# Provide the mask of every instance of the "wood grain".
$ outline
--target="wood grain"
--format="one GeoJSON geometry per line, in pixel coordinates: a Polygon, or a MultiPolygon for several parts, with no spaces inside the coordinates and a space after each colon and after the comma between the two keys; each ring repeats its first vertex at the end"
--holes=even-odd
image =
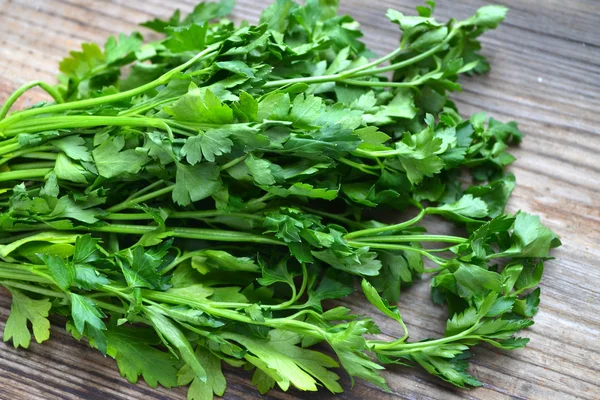
{"type": "MultiPolygon", "coordinates": [[[[392,392],[388,394],[361,381],[337,399],[600,399],[600,178],[600,3],[594,0],[558,1],[500,1],[511,8],[507,21],[498,29],[484,36],[484,51],[494,68],[488,76],[463,79],[464,91],[453,96],[464,116],[482,110],[501,120],[516,119],[527,136],[520,148],[513,150],[518,160],[511,168],[519,182],[509,206],[510,212],[520,209],[537,214],[562,237],[564,245],[554,253],[556,260],[548,262],[542,284],[542,301],[535,325],[526,332],[532,340],[527,348],[507,353],[486,347],[476,349],[471,371],[485,386],[468,391],[450,387],[418,370],[392,367],[385,374],[392,392]]],[[[58,61],[85,40],[103,43],[108,35],[140,29],[136,24],[153,17],[170,15],[176,7],[189,12],[195,0],[116,0],[106,1],[66,0],[0,0],[0,99],[30,79],[54,82],[58,61]]],[[[52,339],[42,345],[33,344],[29,350],[17,350],[6,344],[0,344],[0,399],[185,399],[185,389],[148,388],[143,382],[133,386],[120,377],[114,362],[65,334],[63,320],[55,319],[52,328],[52,339]]],[[[342,0],[342,11],[353,15],[362,25],[368,45],[379,55],[394,49],[398,38],[396,27],[385,21],[385,10],[390,7],[409,13],[419,1],[386,1],[342,0]]],[[[405,292],[399,305],[414,340],[442,333],[445,311],[431,305],[426,281],[405,292]]],[[[226,399],[267,399],[334,398],[326,394],[273,391],[263,398],[249,384],[249,376],[237,370],[227,370],[228,388],[226,399]]],[[[466,17],[485,2],[478,0],[439,3],[437,17],[466,17]]],[[[238,0],[233,19],[256,21],[267,0],[238,0]]],[[[8,315],[11,301],[7,292],[0,292],[0,330],[8,315]]],[[[45,98],[41,92],[33,90],[21,99],[16,107],[25,107],[45,98]]],[[[347,300],[358,312],[371,312],[357,296],[347,300]]],[[[391,337],[399,333],[391,323],[382,320],[382,330],[391,337]]],[[[450,229],[430,221],[429,226],[435,230],[450,229]]],[[[148,39],[153,36],[141,28],[148,39]]]]}

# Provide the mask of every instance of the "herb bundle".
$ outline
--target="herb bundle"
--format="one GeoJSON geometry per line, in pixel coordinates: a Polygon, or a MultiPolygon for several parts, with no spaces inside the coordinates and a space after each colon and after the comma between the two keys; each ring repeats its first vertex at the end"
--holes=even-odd
{"type": "Polygon", "coordinates": [[[32,332],[37,343],[49,339],[49,314],[65,315],[69,333],[116,360],[121,374],[133,383],[141,376],[150,387],[189,385],[188,399],[205,399],[225,393],[222,363],[254,371],[252,381],[262,394],[275,387],[342,392],[335,368],[340,367],[350,376],[387,388],[380,372],[385,364],[414,364],[462,388],[481,384],[467,372],[469,348],[484,342],[503,349],[521,348],[529,340],[514,335],[531,324],[539,302],[539,283],[549,251],[561,242],[536,216],[503,212],[516,180],[504,168],[515,160],[506,149],[523,138],[515,123],[501,123],[480,113],[463,120],[447,94],[460,89],[459,74],[484,73],[490,68],[480,52],[479,35],[501,23],[507,10],[500,6],[484,6],[468,19],[441,23],[432,18],[434,2],[417,8],[418,17],[389,10],[386,16],[401,29],[399,48],[378,59],[361,41],[357,23],[350,16],[338,16],[336,0],[308,0],[305,5],[279,0],[263,12],[259,25],[235,25],[225,18],[234,4],[227,0],[217,3],[201,3],[183,20],[177,11],[168,21],[154,20],[142,25],[165,35],[160,41],[145,44],[140,33],[109,38],[103,48],[87,43],[61,62],[58,87],[35,81],[14,92],[0,110],[0,282],[12,293],[12,308],[3,336],[17,347],[29,347],[32,332]],[[448,308],[449,317],[444,337],[414,342],[396,306],[403,288],[430,273],[433,301],[448,308]],[[383,340],[375,321],[342,305],[344,297],[359,289],[374,309],[399,323],[396,340],[383,340]],[[43,87],[56,101],[7,114],[15,100],[33,85],[43,87]],[[427,214],[450,220],[464,228],[464,236],[432,235],[418,224],[427,214]],[[380,223],[379,216],[392,211],[415,216],[397,224],[380,223]]]}

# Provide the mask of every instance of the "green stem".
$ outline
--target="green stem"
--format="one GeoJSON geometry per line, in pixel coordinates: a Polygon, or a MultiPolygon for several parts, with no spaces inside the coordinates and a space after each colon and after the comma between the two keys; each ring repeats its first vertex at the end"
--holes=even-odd
{"type": "Polygon", "coordinates": [[[436,347],[442,344],[463,339],[480,326],[478,322],[470,328],[460,333],[455,335],[434,340],[410,343],[405,343],[400,339],[390,342],[368,341],[372,351],[379,353],[393,352],[394,355],[404,354],[405,351],[409,352],[429,347],[436,347]],[[394,348],[400,349],[398,351],[394,348]]]}
{"type": "MultiPolygon", "coordinates": [[[[262,87],[267,88],[279,87],[297,83],[305,83],[310,84],[330,82],[341,82],[354,85],[373,86],[395,86],[402,87],[418,85],[423,82],[375,82],[357,81],[349,78],[354,78],[366,76],[375,76],[382,73],[407,67],[428,57],[443,49],[446,45],[456,34],[459,31],[457,26],[450,32],[442,42],[428,50],[406,60],[383,67],[368,69],[363,66],[355,68],[354,70],[347,71],[336,74],[317,76],[277,80],[268,82],[262,87]]],[[[392,58],[401,52],[400,47],[393,52],[371,63],[367,64],[369,67],[377,65],[392,58]]]]}
{"type": "MultiPolygon", "coordinates": [[[[9,153],[5,158],[0,159],[0,165],[5,163],[12,159],[19,157],[23,157],[31,153],[38,154],[38,152],[43,152],[55,149],[54,147],[45,145],[43,146],[39,146],[31,148],[22,149],[13,153],[9,153]]],[[[55,153],[53,157],[56,157],[55,153]]]]}
{"type": "Polygon", "coordinates": [[[15,113],[0,122],[0,128],[13,124],[24,119],[38,115],[55,113],[113,103],[128,99],[164,84],[168,83],[172,76],[182,71],[202,58],[211,55],[221,46],[219,42],[208,47],[194,56],[194,57],[185,63],[167,72],[153,81],[133,89],[111,95],[101,97],[82,100],[27,110],[15,113]]]}
{"type": "Polygon", "coordinates": [[[373,81],[350,79],[345,79],[339,82],[349,85],[355,86],[378,87],[391,87],[396,88],[411,87],[419,85],[427,81],[430,77],[421,77],[423,78],[416,79],[412,81],[404,82],[378,81],[373,81]]]}
{"type": "Polygon", "coordinates": [[[51,160],[55,161],[58,157],[58,153],[48,152],[30,152],[32,153],[27,153],[19,156],[23,158],[34,159],[47,160],[51,160]]]}
{"type": "MultiPolygon", "coordinates": [[[[340,158],[339,161],[343,163],[361,171],[364,173],[372,175],[379,177],[379,174],[375,172],[371,171],[364,167],[369,167],[364,164],[357,163],[348,159],[344,158],[340,158]]],[[[379,169],[379,167],[376,168],[379,169]]]]}
{"type": "Polygon", "coordinates": [[[62,96],[51,86],[44,82],[40,81],[34,81],[25,84],[18,89],[13,93],[8,98],[0,110],[0,120],[5,118],[9,110],[19,97],[27,91],[32,88],[38,86],[48,93],[58,104],[64,103],[62,96]]]}
{"type": "Polygon", "coordinates": [[[13,171],[20,171],[37,169],[42,168],[54,168],[55,164],[56,163],[52,161],[42,162],[37,162],[25,163],[11,164],[10,167],[13,171]]]}
{"type": "Polygon", "coordinates": [[[357,241],[362,241],[384,243],[418,242],[443,242],[456,243],[460,244],[468,241],[468,239],[460,237],[455,236],[437,235],[392,235],[388,236],[376,236],[364,237],[356,238],[357,241]]]}
{"type": "Polygon", "coordinates": [[[5,279],[23,281],[33,282],[47,284],[51,284],[52,282],[43,277],[32,274],[25,271],[7,269],[2,267],[0,270],[0,279],[5,279]]]}
{"type": "Polygon", "coordinates": [[[451,30],[444,40],[437,45],[426,51],[408,59],[383,67],[371,69],[364,70],[352,75],[352,77],[370,76],[400,69],[409,66],[426,58],[430,56],[443,49],[446,45],[459,31],[458,26],[457,26],[451,30]]]}
{"type": "Polygon", "coordinates": [[[156,118],[132,117],[104,116],[55,116],[51,117],[36,118],[23,124],[17,124],[6,131],[6,135],[16,135],[20,133],[34,133],[43,131],[60,129],[87,128],[102,126],[124,126],[145,127],[160,128],[170,132],[170,128],[162,119],[156,118]]]}
{"type": "Polygon", "coordinates": [[[238,157],[220,166],[220,171],[223,171],[234,166],[243,161],[247,158],[248,155],[246,153],[245,155],[238,157]]]}
{"type": "Polygon", "coordinates": [[[407,221],[397,224],[391,225],[387,225],[382,227],[372,228],[355,231],[347,234],[343,237],[347,240],[354,239],[361,236],[378,235],[376,234],[397,231],[404,229],[413,225],[419,222],[423,218],[425,214],[425,210],[421,210],[417,216],[407,221]]]}
{"type": "Polygon", "coordinates": [[[139,197],[132,199],[126,200],[123,202],[111,207],[106,210],[107,212],[111,213],[123,210],[129,208],[138,204],[159,196],[169,193],[174,189],[175,185],[171,185],[164,188],[160,189],[139,197]]]}
{"type": "Polygon", "coordinates": [[[68,296],[64,293],[55,291],[42,288],[38,286],[31,285],[22,283],[7,281],[0,281],[0,284],[6,286],[24,290],[36,293],[47,296],[56,297],[66,298],[68,296]]]}
{"type": "Polygon", "coordinates": [[[158,180],[158,181],[151,183],[153,184],[148,185],[141,189],[131,194],[125,201],[127,201],[142,195],[158,186],[162,185],[165,182],[162,180],[158,180]]]}
{"type": "Polygon", "coordinates": [[[52,168],[38,168],[40,169],[21,170],[17,171],[1,172],[0,175],[0,182],[15,180],[21,180],[21,181],[25,180],[38,178],[42,178],[53,170],[52,168]]]}
{"type": "Polygon", "coordinates": [[[313,214],[328,218],[332,220],[344,223],[351,226],[364,227],[363,223],[356,221],[351,220],[340,215],[335,214],[311,208],[306,206],[300,205],[300,208],[313,214]]]}
{"type": "MultiPolygon", "coordinates": [[[[21,145],[15,140],[16,141],[5,146],[0,147],[0,156],[12,153],[21,149],[21,145]]],[[[2,137],[3,136],[1,132],[0,133],[0,137],[2,137]]],[[[15,138],[12,139],[16,139],[16,136],[15,138]]]]}
{"type": "Polygon", "coordinates": [[[395,57],[405,50],[401,48],[403,47],[398,47],[398,48],[384,56],[369,63],[349,70],[343,71],[339,74],[343,77],[348,76],[348,77],[353,76],[357,73],[370,68],[378,65],[395,57]]]}
{"type": "MultiPolygon", "coordinates": [[[[174,227],[167,227],[165,234],[168,236],[193,239],[218,241],[229,242],[246,242],[279,245],[285,245],[285,243],[260,235],[244,232],[222,230],[194,228],[174,227]]],[[[74,228],[94,232],[108,232],[126,234],[141,235],[156,231],[156,226],[130,225],[126,225],[114,224],[112,225],[82,227],[74,228]]]]}
{"type": "Polygon", "coordinates": [[[437,264],[441,265],[445,264],[447,260],[440,257],[434,256],[424,249],[417,248],[409,246],[390,244],[383,244],[368,242],[359,242],[347,241],[348,244],[355,247],[368,247],[373,249],[392,250],[412,251],[420,254],[428,258],[437,264]]]}
{"type": "MultiPolygon", "coordinates": [[[[236,311],[225,308],[216,308],[207,303],[162,292],[143,290],[142,295],[144,299],[178,305],[187,305],[198,309],[205,312],[210,315],[248,324],[266,326],[273,328],[280,329],[300,330],[304,334],[327,340],[329,334],[317,326],[300,321],[285,319],[265,318],[265,321],[256,321],[249,317],[236,311]]],[[[224,338],[226,333],[223,333],[224,338]]]]}
{"type": "MultiPolygon", "coordinates": [[[[169,212],[166,210],[170,219],[201,219],[220,216],[228,216],[259,220],[263,220],[264,218],[258,215],[252,214],[232,212],[216,210],[204,211],[195,211],[169,212]]],[[[151,220],[154,218],[150,215],[145,213],[112,213],[102,217],[102,219],[113,220],[151,220]]]]}

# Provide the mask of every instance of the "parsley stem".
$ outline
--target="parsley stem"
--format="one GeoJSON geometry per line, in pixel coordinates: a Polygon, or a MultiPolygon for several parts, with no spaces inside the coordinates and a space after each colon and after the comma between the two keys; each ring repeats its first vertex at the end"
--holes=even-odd
{"type": "MultiPolygon", "coordinates": [[[[166,227],[166,236],[194,239],[233,242],[249,242],[281,245],[285,245],[285,243],[259,235],[244,232],[209,229],[194,228],[172,227],[166,227]]],[[[148,233],[153,232],[158,228],[155,226],[131,225],[125,225],[113,224],[115,225],[93,226],[82,228],[85,230],[96,232],[110,232],[127,234],[142,235],[148,233]]]]}
{"type": "Polygon", "coordinates": [[[130,199],[111,207],[106,210],[107,212],[111,213],[123,210],[129,208],[138,204],[159,196],[169,193],[174,189],[175,185],[171,185],[166,187],[136,198],[130,199]]]}
{"type": "Polygon", "coordinates": [[[126,200],[126,201],[130,200],[147,192],[153,189],[158,186],[159,186],[166,182],[163,180],[158,180],[131,194],[126,200]]]}
{"type": "Polygon", "coordinates": [[[0,281],[0,284],[6,286],[24,290],[48,296],[66,298],[67,294],[61,292],[45,289],[38,286],[15,282],[9,281],[0,281]]]}
{"type": "MultiPolygon", "coordinates": [[[[0,155],[3,155],[12,153],[20,149],[21,149],[21,145],[16,141],[4,146],[0,147],[0,155]]],[[[13,138],[16,139],[16,137],[13,138]]]]}
{"type": "Polygon", "coordinates": [[[456,27],[449,32],[449,33],[444,39],[444,40],[437,45],[426,51],[408,59],[383,67],[371,69],[364,70],[356,73],[351,76],[353,77],[370,76],[400,69],[406,67],[422,60],[430,56],[443,49],[446,45],[459,31],[456,27]]]}
{"type": "MultiPolygon", "coordinates": [[[[209,210],[207,211],[192,211],[172,212],[168,213],[168,218],[173,219],[201,219],[220,216],[228,216],[259,220],[263,220],[263,217],[253,214],[241,213],[216,210],[209,210]]],[[[112,213],[101,217],[101,219],[112,220],[121,220],[125,221],[130,220],[151,220],[154,218],[150,215],[145,213],[112,213]]]]}
{"type": "Polygon", "coordinates": [[[392,244],[383,244],[368,242],[364,242],[356,241],[358,242],[348,241],[347,243],[352,246],[357,247],[363,247],[367,246],[374,249],[412,251],[420,254],[428,258],[432,261],[438,264],[443,264],[447,261],[440,257],[434,256],[424,249],[417,248],[409,246],[400,245],[392,244]]]}
{"type": "Polygon", "coordinates": [[[3,172],[0,173],[0,182],[15,180],[26,180],[38,178],[42,178],[53,170],[53,168],[36,168],[38,169],[19,170],[15,171],[3,172]]]}
{"type": "Polygon", "coordinates": [[[247,158],[247,154],[244,155],[239,157],[238,157],[220,166],[220,171],[223,171],[234,166],[243,161],[247,158]]]}
{"type": "Polygon", "coordinates": [[[65,102],[59,92],[55,90],[52,86],[42,81],[34,81],[25,84],[11,94],[4,104],[0,110],[0,120],[5,118],[9,110],[19,97],[27,91],[32,88],[38,86],[49,94],[55,101],[58,105],[65,102]]]}
{"type": "MultiPolygon", "coordinates": [[[[215,308],[209,303],[197,301],[186,297],[182,297],[162,292],[147,290],[142,290],[142,296],[145,301],[150,300],[172,304],[190,306],[205,312],[210,315],[248,324],[265,326],[282,329],[299,330],[304,334],[323,339],[327,339],[329,334],[320,328],[318,326],[300,321],[285,319],[267,318],[263,321],[257,321],[247,316],[236,311],[225,308],[215,308]]],[[[223,332],[221,336],[226,337],[226,332],[223,332]]]]}
{"type": "Polygon", "coordinates": [[[438,242],[461,243],[467,242],[469,240],[467,238],[457,237],[458,236],[435,235],[392,235],[388,236],[361,237],[354,240],[361,241],[367,241],[383,243],[417,242],[438,242]]]}
{"type": "Polygon", "coordinates": [[[309,84],[329,82],[339,82],[353,85],[368,86],[379,86],[402,87],[413,86],[421,84],[428,79],[418,79],[412,82],[372,82],[355,80],[350,78],[369,76],[375,76],[379,74],[404,68],[420,61],[442,50],[447,44],[456,34],[459,30],[455,27],[446,37],[443,41],[429,50],[402,61],[382,67],[370,69],[369,68],[380,64],[400,54],[401,49],[399,48],[387,55],[369,64],[367,68],[363,66],[347,71],[336,74],[276,80],[265,83],[262,88],[270,88],[283,86],[298,83],[305,83],[309,84]]]}
{"type": "Polygon", "coordinates": [[[30,109],[14,113],[10,116],[0,122],[0,127],[8,126],[29,117],[44,114],[55,113],[112,103],[128,99],[164,84],[168,83],[172,77],[204,57],[212,55],[220,47],[221,43],[215,43],[197,54],[188,61],[168,71],[153,81],[127,91],[101,97],[70,102],[44,107],[30,109]]]}
{"type": "Polygon", "coordinates": [[[376,235],[380,233],[398,231],[404,229],[413,225],[419,222],[425,215],[425,210],[421,210],[418,215],[411,219],[407,221],[397,224],[391,225],[387,225],[382,227],[372,228],[355,231],[347,234],[343,237],[347,240],[353,239],[361,236],[376,235]]]}
{"type": "Polygon", "coordinates": [[[371,350],[377,353],[385,354],[387,352],[391,352],[395,355],[399,355],[429,347],[435,347],[441,344],[456,341],[464,338],[481,326],[478,322],[468,329],[455,335],[441,338],[440,339],[409,343],[405,343],[399,339],[391,342],[369,341],[368,340],[371,350]]]}
{"type": "MultiPolygon", "coordinates": [[[[366,168],[367,166],[363,164],[357,163],[348,159],[342,157],[342,158],[337,159],[344,164],[348,165],[361,171],[364,173],[372,175],[379,177],[379,174],[370,170],[366,168]]],[[[376,168],[379,169],[379,167],[376,168]]]]}
{"type": "Polygon", "coordinates": [[[15,126],[5,132],[8,135],[16,135],[22,133],[34,133],[49,130],[61,129],[86,128],[104,126],[127,126],[161,128],[170,132],[170,128],[162,119],[156,118],[132,117],[104,116],[55,116],[47,117],[37,118],[15,126]]]}
{"type": "Polygon", "coordinates": [[[366,64],[346,71],[342,71],[340,75],[343,77],[346,76],[352,76],[361,71],[374,67],[378,66],[378,65],[395,57],[404,51],[405,51],[402,47],[398,47],[398,48],[384,56],[371,62],[366,64]]]}
{"type": "Polygon", "coordinates": [[[56,162],[52,161],[42,162],[38,161],[38,162],[25,163],[11,164],[10,166],[11,170],[16,171],[29,170],[43,168],[54,168],[56,162]]]}
{"type": "Polygon", "coordinates": [[[0,278],[3,279],[15,280],[33,282],[48,284],[53,283],[47,279],[40,276],[37,276],[22,270],[8,270],[5,268],[0,268],[0,278]]]}
{"type": "MultiPolygon", "coordinates": [[[[0,159],[0,165],[5,163],[12,159],[19,157],[23,157],[30,153],[36,154],[40,154],[37,152],[43,152],[54,149],[54,147],[45,145],[46,146],[40,146],[29,148],[24,149],[7,154],[4,158],[0,159]]],[[[56,157],[56,155],[53,156],[56,157]]]]}
{"type": "Polygon", "coordinates": [[[423,75],[423,77],[411,81],[403,82],[377,81],[373,81],[350,79],[344,79],[339,82],[355,86],[380,87],[391,87],[395,88],[404,87],[411,87],[419,85],[425,82],[431,78],[423,75]]]}
{"type": "Polygon", "coordinates": [[[319,210],[302,205],[300,205],[300,208],[313,214],[328,218],[332,220],[355,226],[362,227],[364,226],[363,223],[346,218],[340,215],[319,210]]]}

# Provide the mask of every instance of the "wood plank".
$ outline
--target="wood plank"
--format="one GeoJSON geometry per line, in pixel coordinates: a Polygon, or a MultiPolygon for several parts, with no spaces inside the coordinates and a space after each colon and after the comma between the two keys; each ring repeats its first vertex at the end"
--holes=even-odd
{"type": "MultiPolygon", "coordinates": [[[[527,348],[505,353],[484,346],[475,350],[472,373],[486,384],[481,388],[467,391],[448,386],[418,369],[392,368],[385,372],[392,392],[388,394],[362,382],[336,399],[495,399],[516,398],[539,399],[600,399],[600,270],[597,266],[600,255],[600,113],[600,6],[596,0],[558,1],[508,0],[501,2],[512,8],[506,23],[484,37],[484,54],[489,57],[493,70],[487,76],[462,79],[464,91],[453,96],[464,116],[482,110],[501,120],[516,119],[527,136],[522,145],[513,151],[519,160],[511,167],[519,184],[509,204],[510,211],[523,210],[540,215],[545,223],[562,236],[565,245],[552,254],[557,258],[547,264],[542,284],[542,301],[535,325],[525,333],[532,339],[527,348]]],[[[153,17],[166,17],[177,7],[189,12],[195,1],[119,0],[89,2],[84,0],[0,0],[0,26],[4,27],[0,43],[0,99],[28,80],[40,79],[53,82],[59,60],[85,40],[103,43],[108,35],[139,30],[138,23],[153,17]]],[[[33,344],[29,350],[16,350],[6,344],[0,344],[0,399],[185,399],[185,389],[148,388],[143,382],[133,386],[120,377],[114,362],[70,337],[59,319],[53,321],[51,340],[41,345],[33,344]]],[[[369,46],[380,55],[395,48],[398,38],[396,27],[385,20],[385,11],[390,6],[408,14],[419,1],[379,1],[343,0],[341,8],[361,22],[369,46]]],[[[414,340],[442,333],[445,310],[432,306],[426,280],[403,294],[400,307],[414,340]]],[[[316,394],[275,390],[261,398],[249,384],[249,375],[229,368],[227,399],[314,399],[316,394]]],[[[439,3],[437,18],[466,17],[485,2],[481,0],[439,3]]],[[[238,0],[233,19],[256,21],[267,0],[238,0]]],[[[0,293],[0,329],[7,318],[11,300],[5,290],[0,293]]],[[[42,92],[33,90],[20,99],[16,107],[26,107],[46,97],[42,92]]],[[[345,301],[359,312],[373,313],[357,295],[345,301]]],[[[379,319],[384,333],[392,337],[399,333],[391,322],[379,319]]],[[[449,230],[432,219],[427,224],[432,230],[449,230]]],[[[335,397],[321,392],[315,397],[326,400],[335,397]]],[[[351,388],[346,378],[344,388],[351,388]]]]}

